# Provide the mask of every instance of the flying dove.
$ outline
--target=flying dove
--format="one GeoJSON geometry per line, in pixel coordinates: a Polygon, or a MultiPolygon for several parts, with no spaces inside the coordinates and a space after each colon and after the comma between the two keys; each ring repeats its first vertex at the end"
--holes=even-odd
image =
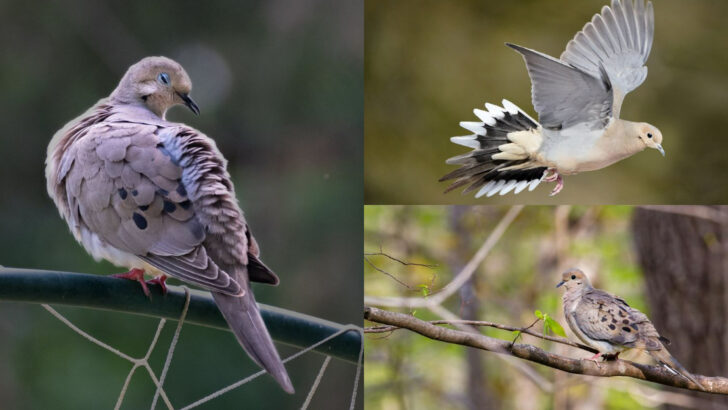
{"type": "Polygon", "coordinates": [[[164,120],[166,110],[181,103],[198,115],[199,108],[190,97],[191,80],[181,65],[165,57],[147,57],[130,67],[109,97],[100,100],[86,112],[68,123],[54,135],[47,150],[46,169],[47,189],[74,236],[96,260],[105,259],[116,265],[132,269],[126,274],[118,276],[139,280],[147,294],[143,276],[145,272],[161,275],[157,281],[163,286],[167,275],[210,290],[217,305],[242,346],[252,359],[270,373],[286,392],[293,393],[294,389],[260,314],[250,287],[250,280],[276,285],[280,280],[260,259],[260,250],[239,207],[225,160],[212,139],[189,126],[164,120]]]}
{"type": "Polygon", "coordinates": [[[562,279],[556,287],[564,287],[563,301],[564,315],[571,330],[582,342],[598,351],[590,360],[596,361],[601,355],[617,355],[626,350],[632,348],[642,349],[673,372],[677,372],[704,390],[703,386],[671,355],[665,347],[670,341],[659,334],[646,315],[630,306],[622,299],[599,289],[593,288],[588,277],[580,269],[570,269],[562,274],[562,279]]]}
{"type": "Polygon", "coordinates": [[[612,0],[611,7],[604,6],[568,44],[560,59],[517,45],[505,43],[523,56],[532,84],[532,101],[539,116],[540,124],[511,102],[503,99],[501,107],[486,103],[487,111],[477,109],[473,111],[480,121],[459,123],[472,135],[451,137],[453,143],[472,148],[471,152],[448,159],[446,163],[462,165],[439,180],[455,180],[445,192],[465,186],[463,193],[477,191],[474,197],[502,195],[512,191],[517,194],[527,188],[531,191],[543,182],[558,182],[550,195],[556,195],[563,187],[562,176],[601,169],[648,148],[656,149],[664,156],[661,131],[648,123],[620,120],[620,111],[625,95],[639,86],[647,76],[646,62],[653,42],[654,16],[651,1],[644,4],[642,0],[612,0]]]}

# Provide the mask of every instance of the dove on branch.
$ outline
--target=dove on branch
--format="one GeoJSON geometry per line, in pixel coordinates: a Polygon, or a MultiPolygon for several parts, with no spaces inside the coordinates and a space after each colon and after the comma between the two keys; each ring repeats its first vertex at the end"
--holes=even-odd
{"type": "Polygon", "coordinates": [[[129,268],[129,272],[118,276],[139,281],[148,295],[143,272],[160,275],[156,282],[163,286],[167,275],[210,290],[216,303],[241,345],[253,360],[268,371],[286,392],[293,393],[294,389],[260,314],[250,287],[250,280],[276,285],[280,280],[260,259],[260,250],[239,207],[226,162],[213,140],[191,127],[165,120],[165,111],[176,105],[185,105],[197,115],[200,110],[190,97],[191,83],[189,76],[179,64],[165,57],[147,57],[130,67],[115,90],[57,132],[48,146],[46,165],[47,190],[74,236],[96,260],[105,259],[118,266],[129,268]]]}
{"type": "Polygon", "coordinates": [[[532,84],[532,100],[540,121],[535,120],[511,102],[502,100],[503,107],[487,103],[487,111],[474,109],[479,121],[459,123],[472,135],[452,137],[451,142],[471,148],[471,152],[450,158],[447,163],[462,166],[442,177],[439,181],[454,180],[445,192],[465,186],[463,193],[476,191],[475,197],[501,195],[512,191],[517,194],[526,189],[533,190],[543,181],[557,183],[550,195],[556,195],[563,187],[562,176],[601,169],[648,148],[656,149],[664,156],[661,131],[646,122],[633,122],[620,119],[620,111],[625,95],[639,86],[647,76],[646,62],[652,46],[654,27],[654,14],[651,2],[644,4],[643,0],[612,0],[611,7],[605,6],[568,44],[560,59],[517,45],[505,43],[523,56],[532,84]]]}
{"type": "Polygon", "coordinates": [[[580,269],[570,269],[562,274],[562,279],[556,287],[564,287],[563,300],[564,315],[571,330],[583,343],[599,351],[590,360],[596,361],[601,355],[612,355],[616,357],[623,351],[633,348],[644,350],[657,361],[674,373],[681,375],[701,388],[705,389],[669,352],[664,345],[670,344],[669,340],[661,336],[646,315],[630,306],[622,299],[599,289],[593,288],[588,277],[580,269]]]}

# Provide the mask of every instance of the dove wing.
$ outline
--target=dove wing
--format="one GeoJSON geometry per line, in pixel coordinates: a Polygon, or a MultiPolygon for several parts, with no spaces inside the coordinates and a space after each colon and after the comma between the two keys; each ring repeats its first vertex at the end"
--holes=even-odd
{"type": "Polygon", "coordinates": [[[567,45],[559,59],[594,77],[599,77],[604,70],[614,90],[613,115],[618,119],[624,96],[642,84],[647,75],[646,62],[650,53],[654,34],[654,13],[652,3],[648,1],[645,7],[644,0],[612,0],[611,7],[603,6],[601,14],[597,14],[575,36],[567,45]]]}
{"type": "Polygon", "coordinates": [[[606,292],[596,289],[592,289],[583,295],[577,307],[573,312],[575,322],[581,331],[593,340],[604,341],[616,345],[633,348],[637,347],[649,350],[659,350],[661,346],[658,340],[659,336],[646,315],[639,311],[630,307],[625,301],[606,292]]]}
{"type": "MultiPolygon", "coordinates": [[[[60,163],[68,164],[66,172],[59,174],[59,183],[65,183],[71,218],[77,224],[84,224],[102,241],[120,250],[131,253],[172,276],[208,289],[232,295],[242,294],[247,284],[239,284],[221,266],[247,265],[250,240],[246,225],[234,196],[224,160],[210,138],[185,127],[161,127],[157,125],[120,121],[95,123],[65,154],[60,163]],[[213,246],[222,241],[225,246],[213,246]]],[[[274,274],[257,273],[259,277],[269,277],[268,282],[278,282],[274,274]]]]}
{"type": "Polygon", "coordinates": [[[506,44],[520,53],[524,58],[532,85],[532,98],[535,110],[539,113],[539,122],[546,128],[558,130],[582,123],[590,123],[595,127],[604,128],[611,117],[613,97],[612,88],[605,71],[599,72],[595,76],[567,63],[556,59],[540,52],[516,45],[508,43],[506,44]]]}

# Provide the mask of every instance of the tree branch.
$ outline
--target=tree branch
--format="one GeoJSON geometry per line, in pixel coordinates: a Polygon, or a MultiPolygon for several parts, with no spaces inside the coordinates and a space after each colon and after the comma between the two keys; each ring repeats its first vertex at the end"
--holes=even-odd
{"type": "MultiPolygon", "coordinates": [[[[594,361],[574,359],[547,352],[537,347],[526,344],[517,344],[479,334],[440,327],[418,319],[410,315],[382,310],[371,307],[364,307],[364,319],[374,322],[408,329],[431,339],[475,348],[520,358],[571,373],[602,377],[625,376],[649,381],[665,385],[687,389],[701,391],[698,386],[681,376],[673,374],[663,367],[646,365],[624,360],[619,360],[603,362],[598,365],[594,361]]],[[[692,375],[706,388],[705,392],[720,394],[728,394],[728,378],[692,375]]]]}
{"type": "MultiPolygon", "coordinates": [[[[597,350],[582,344],[576,343],[561,337],[545,335],[541,333],[532,330],[528,327],[515,327],[486,321],[466,320],[434,320],[426,322],[433,325],[456,325],[460,324],[478,327],[491,327],[503,330],[512,331],[518,331],[539,338],[581,349],[593,353],[597,353],[597,350]]],[[[390,332],[403,328],[395,325],[384,325],[364,328],[364,333],[381,333],[390,332]]]]}

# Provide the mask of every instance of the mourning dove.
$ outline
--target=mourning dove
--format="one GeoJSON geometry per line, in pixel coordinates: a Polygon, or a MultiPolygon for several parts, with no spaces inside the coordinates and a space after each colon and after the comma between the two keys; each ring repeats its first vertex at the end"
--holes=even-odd
{"type": "Polygon", "coordinates": [[[294,389],[263,321],[251,290],[249,280],[277,285],[279,278],[261,262],[259,248],[238,204],[225,160],[212,139],[189,126],[166,121],[165,114],[170,107],[183,103],[197,115],[200,110],[190,97],[191,81],[184,69],[173,60],[163,57],[147,57],[130,67],[110,96],[99,101],[85,113],[70,122],[53,136],[47,151],[46,167],[47,189],[74,236],[96,260],[105,259],[116,265],[132,269],[125,277],[139,279],[144,288],[143,272],[167,275],[210,290],[217,305],[242,346],[254,361],[268,371],[286,392],[293,393],[294,389]]]}
{"type": "Polygon", "coordinates": [[[471,135],[450,138],[453,143],[472,148],[471,152],[448,159],[447,163],[462,166],[443,177],[440,181],[455,179],[445,192],[467,185],[463,193],[477,190],[475,197],[534,190],[541,181],[558,182],[550,195],[556,195],[563,187],[562,176],[601,169],[647,148],[657,149],[664,157],[661,132],[650,124],[619,119],[621,106],[625,95],[639,86],[647,76],[646,62],[652,45],[654,26],[654,15],[651,2],[612,0],[611,8],[606,6],[570,41],[559,59],[517,45],[505,43],[523,55],[532,84],[532,101],[539,116],[540,124],[511,102],[503,100],[503,107],[486,103],[487,112],[475,108],[474,112],[480,121],[460,123],[471,135]]]}
{"type": "Polygon", "coordinates": [[[564,315],[571,330],[582,342],[598,351],[590,360],[596,361],[601,355],[617,355],[626,350],[632,348],[642,349],[673,372],[677,372],[703,389],[705,388],[665,349],[665,344],[670,344],[669,340],[661,336],[645,314],[631,307],[622,299],[599,289],[593,288],[588,277],[580,269],[570,269],[562,274],[562,279],[556,287],[564,287],[563,301],[564,315]]]}

